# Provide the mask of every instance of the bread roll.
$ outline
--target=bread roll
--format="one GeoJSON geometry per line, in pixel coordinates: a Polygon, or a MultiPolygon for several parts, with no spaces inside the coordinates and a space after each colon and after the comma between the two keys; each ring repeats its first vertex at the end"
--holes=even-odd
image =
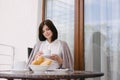
{"type": "Polygon", "coordinates": [[[45,65],[43,66],[50,65],[52,62],[52,60],[48,58],[46,58],[42,56],[38,56],[35,60],[32,61],[32,65],[45,65]]]}
{"type": "Polygon", "coordinates": [[[43,66],[49,65],[53,62],[51,61],[53,60],[46,58],[45,57],[44,62],[43,62],[39,65],[45,65],[43,66]]]}
{"type": "Polygon", "coordinates": [[[38,56],[36,60],[39,62],[40,65],[44,60],[44,57],[42,56],[38,56]]]}
{"type": "Polygon", "coordinates": [[[43,56],[38,56],[34,61],[33,59],[32,64],[35,65],[39,65],[44,61],[44,57],[43,56]]]}
{"type": "Polygon", "coordinates": [[[32,65],[39,65],[39,62],[37,60],[33,60],[32,63],[32,65]]]}

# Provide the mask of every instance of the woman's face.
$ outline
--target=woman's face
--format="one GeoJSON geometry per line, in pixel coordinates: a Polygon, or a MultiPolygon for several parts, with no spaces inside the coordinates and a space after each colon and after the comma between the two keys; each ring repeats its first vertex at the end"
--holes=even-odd
{"type": "Polygon", "coordinates": [[[47,25],[44,25],[42,30],[43,32],[44,37],[48,40],[51,41],[53,33],[52,32],[48,27],[47,25]]]}

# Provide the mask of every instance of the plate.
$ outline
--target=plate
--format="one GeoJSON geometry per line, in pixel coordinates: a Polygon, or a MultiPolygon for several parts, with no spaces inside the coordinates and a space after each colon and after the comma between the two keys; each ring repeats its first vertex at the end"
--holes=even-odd
{"type": "Polygon", "coordinates": [[[50,74],[54,73],[52,74],[67,74],[67,71],[69,71],[69,69],[55,69],[51,70],[46,70],[46,73],[50,74]]]}
{"type": "Polygon", "coordinates": [[[53,71],[60,72],[66,72],[70,69],[56,69],[53,71]]]}
{"type": "Polygon", "coordinates": [[[27,69],[21,69],[23,70],[16,69],[12,69],[11,72],[20,73],[24,73],[30,71],[27,69]]]}

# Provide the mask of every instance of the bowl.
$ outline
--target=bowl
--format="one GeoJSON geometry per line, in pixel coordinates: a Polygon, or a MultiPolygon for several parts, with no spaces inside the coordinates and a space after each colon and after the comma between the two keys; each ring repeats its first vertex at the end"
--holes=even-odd
{"type": "Polygon", "coordinates": [[[29,65],[30,69],[35,73],[40,73],[46,71],[49,67],[49,65],[29,65]]]}

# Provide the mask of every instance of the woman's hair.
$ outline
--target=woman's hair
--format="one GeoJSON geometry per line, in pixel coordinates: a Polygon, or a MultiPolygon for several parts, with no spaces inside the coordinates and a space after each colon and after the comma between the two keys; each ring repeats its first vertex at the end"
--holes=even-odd
{"type": "Polygon", "coordinates": [[[46,39],[43,34],[43,27],[44,25],[48,26],[48,28],[52,31],[53,35],[52,36],[52,40],[50,41],[53,41],[57,39],[58,37],[58,32],[55,26],[51,20],[47,19],[42,22],[41,23],[39,27],[39,31],[38,36],[40,41],[45,41],[46,39]]]}

